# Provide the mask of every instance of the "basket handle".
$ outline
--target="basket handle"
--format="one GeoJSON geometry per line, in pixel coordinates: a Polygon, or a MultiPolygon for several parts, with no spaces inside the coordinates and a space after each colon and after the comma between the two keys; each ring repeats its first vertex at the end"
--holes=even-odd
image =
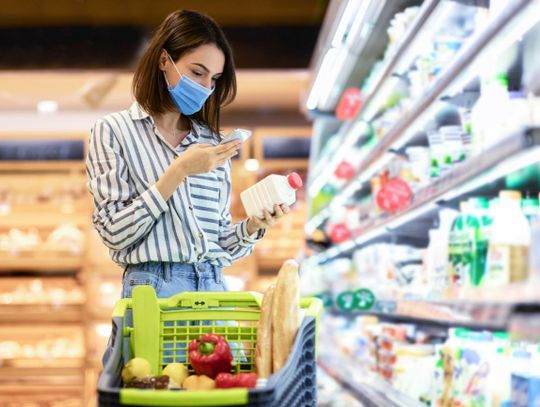
{"type": "Polygon", "coordinates": [[[183,292],[164,299],[158,300],[160,308],[172,308],[177,307],[199,309],[204,309],[210,307],[230,307],[234,308],[251,307],[260,307],[262,300],[262,294],[254,292],[183,292]]]}

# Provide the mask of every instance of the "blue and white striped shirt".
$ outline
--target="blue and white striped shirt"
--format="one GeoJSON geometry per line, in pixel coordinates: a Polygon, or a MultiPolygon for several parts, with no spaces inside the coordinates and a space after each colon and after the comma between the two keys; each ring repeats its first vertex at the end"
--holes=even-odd
{"type": "Polygon", "coordinates": [[[104,243],[109,248],[113,260],[120,265],[141,263],[149,261],[195,263],[204,262],[226,267],[235,260],[250,254],[257,238],[248,235],[247,220],[233,225],[229,211],[231,192],[231,160],[208,173],[188,176],[166,202],[154,185],[177,156],[194,143],[219,144],[218,138],[205,127],[193,121],[192,130],[179,146],[173,148],[158,131],[153,119],[136,101],[129,109],[108,115],[96,122],[91,132],[87,162],[88,187],[94,199],[93,223],[104,243]]]}

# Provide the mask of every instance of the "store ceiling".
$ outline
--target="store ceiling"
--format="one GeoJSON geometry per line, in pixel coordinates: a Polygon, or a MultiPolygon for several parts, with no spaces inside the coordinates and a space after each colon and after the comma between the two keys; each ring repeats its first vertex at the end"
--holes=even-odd
{"type": "Polygon", "coordinates": [[[171,12],[178,9],[194,9],[212,16],[224,30],[233,48],[238,76],[238,95],[236,101],[224,110],[223,121],[231,125],[261,124],[266,125],[306,125],[306,119],[299,109],[303,95],[309,85],[308,68],[329,0],[280,0],[180,0],[2,0],[0,15],[0,111],[36,111],[38,102],[45,100],[56,101],[59,111],[116,110],[127,107],[132,102],[130,87],[132,71],[153,30],[171,12]],[[97,95],[96,103],[91,99],[97,95]]]}
{"type": "Polygon", "coordinates": [[[307,68],[312,54],[326,9],[328,0],[295,0],[293,6],[290,0],[267,0],[263,1],[243,0],[185,0],[181,1],[165,0],[86,0],[3,0],[0,15],[0,69],[53,69],[58,68],[131,69],[154,28],[171,12],[180,8],[197,10],[212,16],[223,28],[233,47],[238,68],[276,69],[287,68],[307,68]]]}

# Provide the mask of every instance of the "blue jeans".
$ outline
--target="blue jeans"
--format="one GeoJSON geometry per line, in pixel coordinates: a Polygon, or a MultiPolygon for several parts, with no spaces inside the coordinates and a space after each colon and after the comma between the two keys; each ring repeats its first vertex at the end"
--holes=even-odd
{"type": "Polygon", "coordinates": [[[146,262],[148,263],[133,264],[126,267],[124,274],[122,296],[124,298],[131,297],[132,290],[135,286],[144,285],[151,285],[155,290],[158,298],[166,298],[181,292],[188,291],[227,291],[223,276],[223,268],[206,263],[197,263],[193,264],[181,263],[155,262],[146,262]]]}

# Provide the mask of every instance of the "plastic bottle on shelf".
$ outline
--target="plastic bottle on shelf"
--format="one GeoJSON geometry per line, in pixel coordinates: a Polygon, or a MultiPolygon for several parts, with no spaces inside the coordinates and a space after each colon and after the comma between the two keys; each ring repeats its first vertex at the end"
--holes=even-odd
{"type": "MultiPolygon", "coordinates": [[[[530,250],[529,257],[529,275],[532,280],[537,283],[540,282],[540,250],[530,250]]],[[[540,209],[536,217],[532,220],[531,227],[531,247],[536,248],[540,247],[540,209]]],[[[540,200],[540,193],[539,198],[540,200]]]]}
{"type": "Polygon", "coordinates": [[[460,214],[453,220],[448,239],[448,276],[450,285],[456,287],[463,287],[465,284],[465,279],[468,274],[468,268],[470,265],[470,258],[472,255],[472,249],[471,249],[473,237],[471,235],[471,231],[467,224],[468,210],[469,203],[466,200],[460,203],[460,214]]]}
{"type": "Polygon", "coordinates": [[[488,244],[488,237],[491,220],[488,215],[488,201],[484,198],[479,197],[470,199],[461,205],[461,214],[454,220],[449,238],[449,273],[451,284],[459,287],[468,286],[480,286],[485,273],[488,244]]]}
{"type": "Polygon", "coordinates": [[[539,200],[534,198],[524,198],[521,203],[521,205],[522,209],[530,224],[532,225],[534,221],[538,218],[539,214],[539,200]]]}
{"type": "Polygon", "coordinates": [[[508,91],[508,80],[506,74],[500,73],[483,79],[481,85],[481,96],[471,110],[471,125],[473,136],[473,155],[477,155],[491,146],[495,144],[502,138],[508,135],[508,126],[507,120],[510,107],[510,97],[508,91]]]}
{"type": "Polygon", "coordinates": [[[247,189],[243,191],[240,195],[241,200],[247,215],[250,217],[252,216],[263,217],[263,210],[265,209],[272,213],[274,205],[279,204],[292,205],[296,200],[296,191],[303,186],[302,178],[294,172],[286,176],[271,174],[247,189]]]}
{"type": "Polygon", "coordinates": [[[441,297],[444,291],[448,286],[449,282],[448,265],[448,240],[451,227],[454,220],[459,213],[452,209],[442,209],[439,214],[439,228],[430,232],[430,250],[433,250],[433,253],[429,255],[433,260],[430,274],[431,296],[435,298],[441,297]]]}
{"type": "Polygon", "coordinates": [[[521,193],[517,191],[501,191],[499,195],[500,200],[495,211],[490,237],[485,282],[487,286],[501,286],[512,282],[524,280],[527,276],[528,268],[528,255],[531,237],[530,225],[521,208],[521,193]]]}

